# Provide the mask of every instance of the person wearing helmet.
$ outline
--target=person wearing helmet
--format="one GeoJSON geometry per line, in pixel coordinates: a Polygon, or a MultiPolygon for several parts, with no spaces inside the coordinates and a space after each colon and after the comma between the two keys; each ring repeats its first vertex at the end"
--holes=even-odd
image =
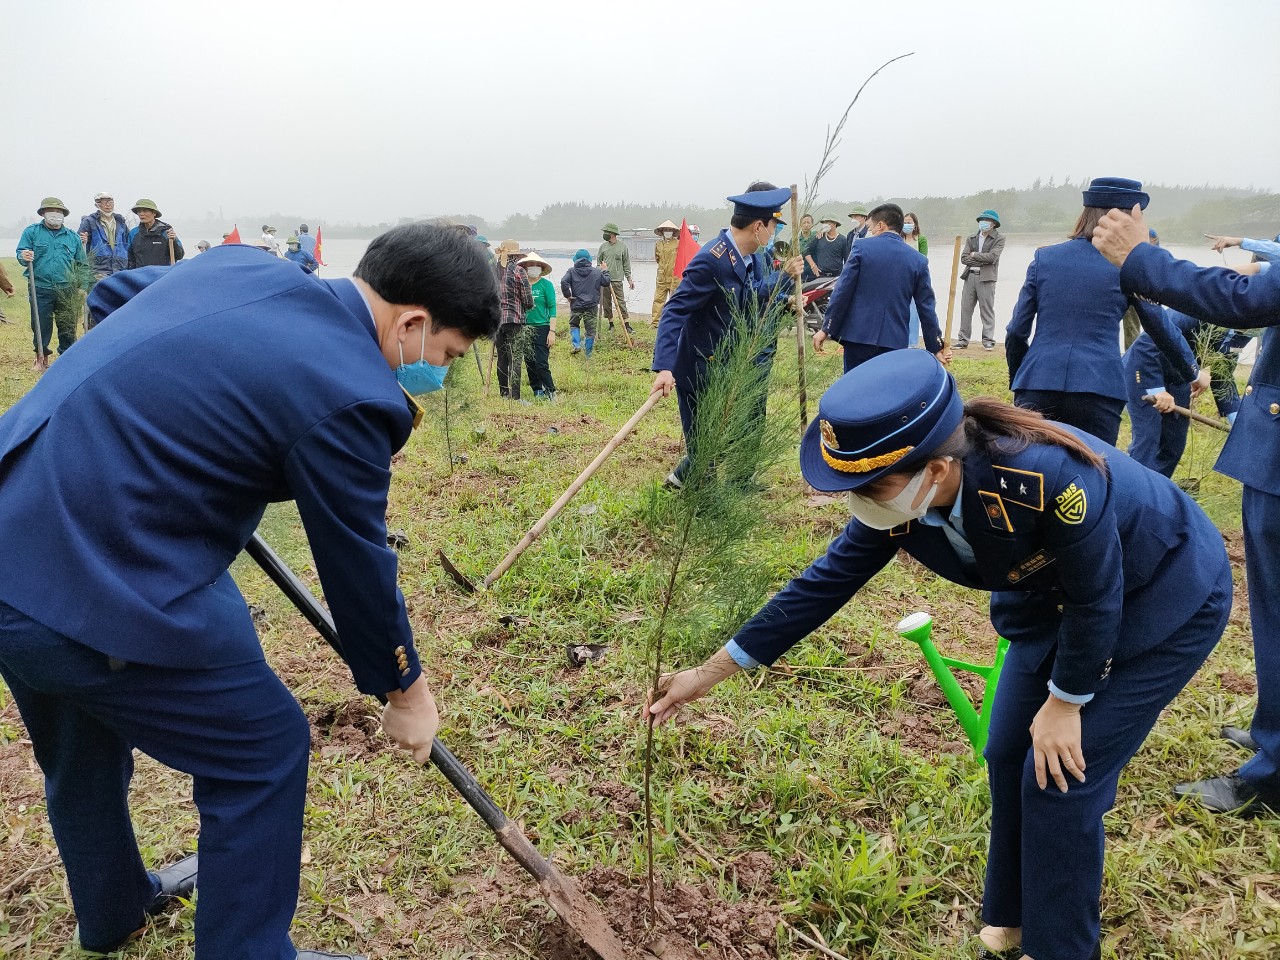
{"type": "Polygon", "coordinates": [[[58,354],[64,353],[76,340],[79,312],[73,302],[69,274],[74,263],[88,264],[88,258],[77,234],[65,226],[65,219],[71,212],[59,198],[45,197],[36,211],[40,221],[25,228],[16,247],[16,257],[22,263],[29,285],[34,285],[37,316],[32,318],[34,354],[33,370],[47,370],[50,342],[55,321],[58,333],[58,354]]]}
{"type": "Polygon", "coordinates": [[[315,273],[318,266],[316,259],[302,247],[300,236],[290,236],[287,240],[287,246],[284,258],[298,264],[308,273],[315,273]]]}
{"type": "Polygon", "coordinates": [[[608,329],[612,330],[615,303],[624,327],[629,335],[634,332],[629,322],[629,315],[623,286],[624,282],[634,291],[635,285],[632,275],[629,251],[625,243],[620,240],[618,225],[608,222],[602,229],[603,240],[597,254],[597,266],[609,275],[611,282],[610,288],[604,292],[602,301],[604,318],[608,321],[608,329]]]}
{"type": "Polygon", "coordinates": [[[1195,502],[1174,484],[1091,435],[987,396],[963,402],[954,378],[926,351],[900,350],[874,357],[840,378],[824,395],[800,446],[803,478],[820,491],[849,492],[853,518],[819,558],[771,599],[723,648],[700,666],[661,678],[650,716],[660,723],[740,669],[772,663],[834,615],[902,551],[946,580],[991,594],[991,624],[1010,643],[991,710],[986,757],[991,799],[990,839],[978,955],[1065,960],[1100,959],[1100,897],[1104,870],[1104,815],[1114,803],[1119,776],[1170,701],[1190,681],[1222,635],[1232,606],[1231,569],[1220,532],[1195,502]]]}
{"type": "Polygon", "coordinates": [[[147,266],[168,266],[184,258],[184,249],[172,226],[160,219],[161,214],[153,200],[139,199],[132,209],[139,219],[139,224],[130,235],[129,269],[147,266]]]}
{"type": "Polygon", "coordinates": [[[283,258],[283,254],[281,250],[280,244],[276,236],[278,229],[274,226],[264,224],[262,227],[261,243],[271,251],[275,256],[283,258]]]}

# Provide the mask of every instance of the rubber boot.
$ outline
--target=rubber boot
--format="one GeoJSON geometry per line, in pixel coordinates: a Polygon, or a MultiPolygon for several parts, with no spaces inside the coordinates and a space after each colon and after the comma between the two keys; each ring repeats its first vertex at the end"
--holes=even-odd
{"type": "Polygon", "coordinates": [[[580,328],[571,326],[570,331],[572,347],[573,352],[578,352],[581,348],[581,335],[580,328]]]}
{"type": "Polygon", "coordinates": [[[584,343],[584,349],[586,357],[591,357],[594,345],[594,338],[590,337],[586,337],[584,343]]]}

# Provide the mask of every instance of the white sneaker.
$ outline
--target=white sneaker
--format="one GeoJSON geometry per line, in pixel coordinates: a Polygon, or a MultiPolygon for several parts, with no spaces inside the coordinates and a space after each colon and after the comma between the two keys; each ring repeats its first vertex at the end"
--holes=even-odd
{"type": "Polygon", "coordinates": [[[683,484],[681,480],[674,471],[669,473],[664,482],[665,486],[670,487],[668,488],[679,490],[683,488],[683,484]]]}

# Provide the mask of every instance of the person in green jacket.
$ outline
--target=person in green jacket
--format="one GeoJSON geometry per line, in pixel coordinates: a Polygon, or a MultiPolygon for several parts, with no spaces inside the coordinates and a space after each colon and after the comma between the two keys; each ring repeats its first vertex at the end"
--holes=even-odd
{"type": "Polygon", "coordinates": [[[42,219],[24,229],[16,249],[17,260],[26,265],[24,271],[29,285],[34,284],[37,315],[32,318],[34,354],[33,370],[40,371],[47,369],[50,343],[55,320],[58,332],[58,354],[65,352],[76,341],[79,316],[79,304],[75,295],[73,263],[88,265],[88,257],[77,233],[63,224],[70,211],[57,197],[45,197],[36,212],[42,219]]]}
{"type": "Polygon", "coordinates": [[[550,263],[534,252],[525,256],[520,262],[530,280],[533,304],[526,314],[526,368],[535,399],[553,399],[556,390],[549,365],[549,352],[555,341],[556,296],[555,287],[548,275],[552,269],[550,263]]]}
{"type": "Polygon", "coordinates": [[[629,335],[634,332],[628,321],[629,315],[623,288],[624,279],[632,291],[636,287],[632,278],[630,257],[626,244],[619,239],[619,227],[613,223],[606,223],[602,230],[604,242],[600,246],[597,256],[598,264],[611,278],[611,287],[602,296],[603,311],[610,330],[613,330],[613,306],[616,302],[623,325],[629,335]]]}

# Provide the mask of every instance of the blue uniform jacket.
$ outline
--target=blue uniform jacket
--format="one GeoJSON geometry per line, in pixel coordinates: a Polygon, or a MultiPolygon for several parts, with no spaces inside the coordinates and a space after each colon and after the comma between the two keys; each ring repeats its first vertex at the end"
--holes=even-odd
{"type": "Polygon", "coordinates": [[[772,663],[798,641],[824,623],[902,549],[942,577],[968,587],[992,591],[991,620],[998,632],[1013,643],[1031,644],[1055,657],[1051,680],[1067,694],[1085,695],[1103,689],[1112,664],[1144,653],[1181,628],[1207,598],[1228,563],[1222,537],[1200,508],[1169,480],[1137,464],[1124,453],[1083,432],[1071,430],[1107,460],[1107,473],[1083,464],[1058,446],[1040,445],[991,457],[975,452],[963,459],[962,522],[977,563],[966,569],[941,528],[913,522],[889,531],[872,530],[853,519],[811,566],[776,595],[734,638],[741,648],[759,662],[772,663]]]}
{"type": "Polygon", "coordinates": [[[1274,328],[1280,325],[1280,273],[1274,269],[1256,277],[1244,276],[1222,267],[1201,268],[1189,262],[1176,260],[1166,251],[1144,244],[1131,252],[1120,271],[1124,291],[1152,298],[1184,312],[1208,319],[1216,325],[1236,329],[1267,327],[1259,345],[1259,351],[1233,427],[1216,464],[1216,470],[1256,490],[1280,497],[1280,351],[1274,328]]]}
{"type": "Polygon", "coordinates": [[[653,371],[671,370],[680,389],[695,390],[705,362],[712,358],[735,324],[729,303],[734,302],[745,311],[752,296],[758,298],[762,314],[770,297],[790,295],[792,279],[784,273],[769,278],[763,257],[758,253],[749,258],[754,261],[751,283],[747,279],[746,260],[737,251],[726,228],[715,241],[701,248],[686,267],[679,285],[664,307],[655,340],[653,371]]]}
{"type": "Polygon", "coordinates": [[[832,292],[822,327],[832,340],[894,348],[906,348],[909,344],[910,305],[915,300],[926,350],[938,353],[943,346],[926,257],[894,233],[883,233],[875,237],[865,237],[855,242],[832,292]]]}
{"type": "MultiPolygon", "coordinates": [[[[1129,398],[1137,402],[1150,391],[1184,386],[1196,378],[1187,376],[1187,370],[1183,364],[1174,365],[1156,346],[1150,335],[1144,332],[1138,336],[1122,358],[1126,374],[1129,398]]],[[[1181,333],[1193,360],[1201,331],[1209,326],[1198,319],[1177,311],[1166,311],[1169,320],[1181,333]]]]}
{"type": "Polygon", "coordinates": [[[313,256],[300,246],[297,251],[285,251],[284,258],[289,261],[297,264],[305,271],[312,274],[319,266],[318,262],[313,256]]]}
{"type": "Polygon", "coordinates": [[[271,502],[295,500],[311,545],[316,568],[359,689],[373,695],[408,686],[421,673],[384,526],[392,456],[408,439],[413,420],[407,399],[382,354],[368,310],[351,280],[323,282],[278,259],[244,246],[216,247],[180,270],[143,267],[99,281],[88,303],[100,323],[0,419],[0,599],[55,631],[121,660],[179,668],[216,668],[263,658],[247,607],[228,570],[271,502]]]}
{"type": "MultiPolygon", "coordinates": [[[[1090,393],[1122,401],[1126,398],[1126,380],[1121,360],[1119,337],[1121,320],[1131,300],[1121,290],[1119,271],[1086,240],[1077,239],[1041,248],[1035,253],[1006,332],[1006,354],[1012,389],[1090,393]]],[[[1178,363],[1187,364],[1183,340],[1158,309],[1143,309],[1139,303],[1139,317],[1159,348],[1178,363]]]]}

